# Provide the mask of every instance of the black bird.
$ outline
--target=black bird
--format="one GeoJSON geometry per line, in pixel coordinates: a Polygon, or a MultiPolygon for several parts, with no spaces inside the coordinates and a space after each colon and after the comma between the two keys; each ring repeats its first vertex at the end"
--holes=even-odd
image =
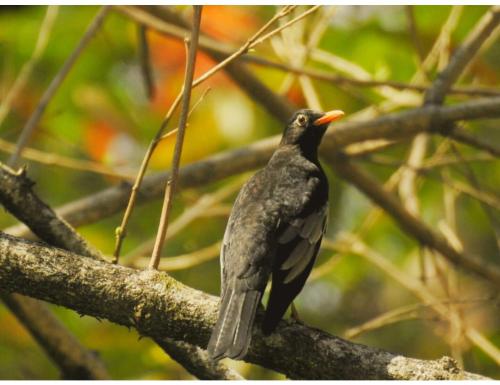
{"type": "Polygon", "coordinates": [[[328,182],[317,157],[318,147],[329,123],[342,117],[344,113],[338,110],[323,113],[306,109],[297,111],[288,123],[279,146],[266,166],[247,181],[240,191],[233,207],[225,232],[221,249],[221,299],[219,316],[208,345],[209,355],[215,360],[227,357],[239,359],[246,355],[251,339],[251,334],[256,312],[270,275],[272,274],[272,287],[262,326],[263,332],[267,335],[274,330],[293,300],[302,289],[315,261],[326,226],[328,209],[328,182]]]}

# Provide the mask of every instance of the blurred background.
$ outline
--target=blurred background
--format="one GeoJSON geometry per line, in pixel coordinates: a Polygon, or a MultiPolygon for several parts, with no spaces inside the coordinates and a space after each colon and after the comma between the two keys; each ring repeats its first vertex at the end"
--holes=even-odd
{"type": "MultiPolygon", "coordinates": [[[[391,264],[385,271],[373,258],[331,251],[325,244],[313,274],[296,303],[303,322],[357,342],[416,358],[433,359],[449,354],[469,371],[500,378],[500,302],[497,294],[472,276],[461,274],[438,256],[425,252],[385,214],[375,214],[370,200],[338,178],[325,163],[331,186],[329,240],[343,230],[356,233],[391,264]],[[433,296],[433,304],[424,304],[420,294],[403,283],[418,280],[433,296]],[[441,317],[432,305],[440,305],[455,316],[455,323],[441,317]],[[485,338],[472,342],[465,331],[474,328],[485,338]]],[[[185,66],[185,46],[180,40],[146,30],[154,91],[148,91],[141,66],[141,45],[137,25],[123,13],[113,10],[82,53],[48,106],[24,154],[29,176],[36,182],[36,192],[54,208],[134,177],[149,143],[182,85],[185,66]]],[[[485,6],[327,6],[255,48],[253,55],[364,81],[394,81],[427,85],[447,63],[450,55],[489,8],[485,6]],[[303,46],[309,46],[308,55],[303,55],[303,46]]],[[[22,128],[35,109],[46,88],[80,40],[99,8],[88,6],[0,6],[0,161],[7,161],[22,128]],[[7,97],[21,72],[28,71],[24,85],[10,101],[7,97]]],[[[456,145],[466,159],[482,192],[492,198],[489,205],[449,185],[469,182],[459,161],[440,167],[429,166],[419,179],[418,190],[421,218],[434,227],[450,215],[446,202],[452,201],[456,236],[464,249],[493,263],[499,263],[499,251],[493,223],[500,223],[499,210],[500,162],[471,147],[456,145]]],[[[184,223],[172,224],[161,267],[189,286],[217,295],[219,288],[218,250],[232,202],[239,188],[251,172],[197,189],[185,189],[174,197],[173,222],[195,206],[195,216],[184,223]],[[209,206],[203,206],[199,198],[223,190],[209,206]]],[[[190,118],[181,163],[188,164],[227,149],[244,146],[260,139],[281,133],[282,126],[246,94],[222,71],[193,91],[192,105],[199,101],[190,118]]],[[[423,93],[385,86],[371,87],[299,77],[287,71],[251,63],[247,67],[263,82],[299,108],[318,102],[326,109],[344,109],[348,119],[362,120],[393,111],[420,106],[423,93]]],[[[100,354],[114,379],[186,379],[193,378],[149,339],[139,339],[135,331],[49,305],[84,345],[100,354]]],[[[0,303],[0,379],[58,379],[58,371],[13,315],[0,303]]],[[[278,11],[276,6],[205,6],[202,15],[202,31],[228,47],[237,48],[278,11]]],[[[121,264],[144,268],[158,222],[161,203],[156,201],[136,207],[123,248],[121,264]]],[[[496,35],[487,40],[480,53],[461,79],[462,85],[498,88],[500,77],[500,43],[496,35]]],[[[360,165],[383,183],[406,160],[410,142],[404,142],[358,159],[360,165]]],[[[122,213],[78,229],[85,238],[107,255],[113,254],[115,228],[120,224],[122,213]]],[[[152,158],[150,172],[169,169],[176,135],[163,139],[152,158]]],[[[487,141],[500,143],[498,119],[467,123],[467,128],[487,141]]],[[[280,374],[241,362],[227,362],[248,379],[282,379],[280,374]]],[[[444,148],[442,137],[432,137],[429,152],[457,160],[451,147],[444,148]]],[[[195,68],[197,77],[217,63],[201,52],[195,68]]],[[[190,21],[191,6],[177,6],[170,8],[190,21]]],[[[3,210],[0,217],[1,229],[17,222],[3,210]]],[[[476,96],[453,94],[446,102],[465,101],[476,96]]],[[[300,6],[293,15],[306,10],[300,6]]]]}

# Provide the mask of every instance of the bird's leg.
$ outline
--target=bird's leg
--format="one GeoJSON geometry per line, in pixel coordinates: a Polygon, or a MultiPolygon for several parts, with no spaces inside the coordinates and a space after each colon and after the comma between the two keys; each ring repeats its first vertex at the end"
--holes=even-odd
{"type": "Polygon", "coordinates": [[[302,322],[299,316],[297,309],[292,301],[291,308],[291,318],[298,322],[302,323],[302,322]]]}

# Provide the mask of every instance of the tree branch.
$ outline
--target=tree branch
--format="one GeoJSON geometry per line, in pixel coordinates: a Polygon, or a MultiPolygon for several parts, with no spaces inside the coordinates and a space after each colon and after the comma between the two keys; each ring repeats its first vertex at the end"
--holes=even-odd
{"type": "MultiPolygon", "coordinates": [[[[92,247],[32,191],[33,182],[26,177],[24,169],[17,173],[0,164],[0,202],[13,214],[28,225],[41,239],[54,245],[80,254],[93,259],[103,261],[102,255],[92,247]]],[[[37,330],[34,335],[37,340],[43,342],[43,346],[53,359],[63,358],[63,362],[56,361],[66,375],[79,374],[91,376],[97,379],[104,378],[102,370],[93,372],[100,368],[104,368],[103,364],[99,364],[96,356],[92,362],[90,355],[78,344],[73,336],[53,317],[45,306],[28,298],[5,296],[9,307],[14,311],[21,311],[20,318],[26,325],[30,331],[37,330]],[[68,349],[73,349],[73,353],[64,358],[68,349]],[[45,325],[50,328],[46,330],[38,328],[45,325]],[[73,363],[72,359],[78,360],[73,363]],[[80,347],[81,351],[76,350],[80,347]]],[[[175,360],[185,367],[191,373],[201,379],[225,379],[224,374],[232,378],[240,376],[226,367],[222,363],[216,364],[207,359],[206,354],[185,343],[181,343],[173,340],[164,339],[156,342],[175,360]]]]}
{"type": "MultiPolygon", "coordinates": [[[[88,351],[57,319],[44,304],[33,299],[17,295],[11,295],[0,292],[0,296],[7,306],[31,334],[52,359],[62,372],[64,378],[71,379],[108,379],[109,376],[103,363],[96,355],[88,351]]],[[[24,169],[17,173],[0,164],[0,201],[2,205],[19,219],[28,224],[35,234],[52,242],[59,247],[71,248],[91,258],[100,259],[100,255],[87,244],[84,239],[77,235],[66,222],[61,219],[42,201],[32,191],[33,182],[26,177],[24,169]]]]}
{"type": "MultiPolygon", "coordinates": [[[[409,89],[421,92],[426,91],[430,86],[423,84],[414,84],[388,80],[361,80],[321,70],[294,66],[287,63],[277,62],[263,57],[248,54],[241,56],[238,60],[297,74],[301,74],[340,85],[347,84],[363,87],[387,86],[397,89],[409,89]]],[[[174,38],[183,39],[189,29],[189,23],[180,15],[164,6],[134,6],[144,13],[136,13],[124,12],[123,8],[117,9],[137,21],[143,23],[163,34],[174,38]]],[[[264,107],[277,117],[277,112],[284,112],[288,108],[282,98],[274,97],[267,87],[262,87],[262,83],[241,63],[237,62],[232,64],[230,68],[226,68],[226,72],[252,97],[258,101],[262,99],[268,100],[269,104],[261,103],[264,107]]],[[[203,34],[200,38],[200,48],[202,49],[216,60],[220,61],[231,55],[236,50],[203,34]]],[[[483,96],[498,96],[500,92],[497,88],[475,87],[463,87],[451,87],[450,92],[456,94],[483,96]]]]}
{"type": "Polygon", "coordinates": [[[107,4],[100,9],[78,44],[54,78],[52,80],[49,86],[44,93],[40,101],[35,110],[23,128],[18,140],[16,150],[11,156],[8,162],[12,167],[16,166],[23,150],[31,137],[41,118],[47,106],[57,90],[63,82],[83,50],[101,26],[110,8],[107,4]]]}
{"type": "Polygon", "coordinates": [[[106,380],[110,379],[109,375],[103,363],[95,352],[87,350],[65,327],[50,311],[46,305],[42,302],[29,297],[25,297],[18,294],[8,294],[0,291],[0,298],[29,331],[41,347],[60,369],[62,374],[63,379],[82,380],[106,380]]]}
{"type": "MultiPolygon", "coordinates": [[[[253,99],[262,105],[271,115],[281,121],[286,121],[293,112],[292,108],[285,99],[276,94],[264,84],[249,70],[241,63],[231,62],[224,67],[227,74],[237,83],[239,87],[253,99]]],[[[190,26],[188,22],[174,12],[165,7],[153,6],[130,7],[124,6],[114,8],[138,22],[169,36],[173,36],[183,39],[190,30],[190,26]]],[[[227,50],[222,52],[216,48],[217,44],[213,44],[213,40],[202,34],[200,36],[200,46],[217,62],[223,62],[236,52],[233,50],[227,50]]]]}
{"type": "Polygon", "coordinates": [[[379,183],[366,173],[351,163],[343,155],[331,155],[329,159],[332,166],[341,177],[358,188],[370,199],[380,206],[394,218],[403,230],[415,238],[422,244],[438,251],[451,262],[467,271],[472,272],[481,277],[488,280],[493,285],[500,287],[500,269],[494,265],[485,262],[479,259],[458,251],[449,244],[444,237],[434,231],[403,207],[396,197],[385,191],[379,183]]]}
{"type": "Polygon", "coordinates": [[[487,152],[496,157],[500,157],[500,147],[497,143],[490,141],[484,140],[478,137],[474,136],[460,127],[456,127],[450,130],[442,132],[442,135],[449,137],[456,141],[476,148],[487,152]]]}
{"type": "Polygon", "coordinates": [[[0,202],[7,210],[24,223],[26,223],[30,228],[38,237],[51,245],[73,251],[73,252],[96,259],[102,259],[101,254],[87,243],[81,236],[77,234],[69,224],[61,218],[44,202],[35,194],[32,188],[35,183],[27,177],[25,168],[15,172],[0,163],[0,202]]]}
{"type": "Polygon", "coordinates": [[[459,78],[461,74],[476,54],[483,43],[487,38],[498,27],[500,20],[500,6],[492,6],[488,12],[480,21],[473,30],[467,37],[465,41],[462,45],[453,55],[453,57],[448,66],[439,74],[432,87],[426,95],[426,104],[440,104],[444,99],[446,94],[454,82],[459,78]]]}
{"type": "MultiPolygon", "coordinates": [[[[217,298],[187,287],[164,273],[153,271],[140,271],[91,259],[58,249],[0,234],[0,289],[32,296],[75,310],[82,314],[106,319],[124,326],[135,327],[139,333],[156,339],[167,337],[180,340],[205,348],[216,319],[217,298]]],[[[461,371],[453,360],[447,357],[432,361],[409,358],[350,342],[298,323],[282,321],[274,334],[266,338],[255,327],[252,346],[245,360],[283,373],[294,379],[478,379],[485,377],[461,371]]],[[[262,320],[262,311],[258,316],[257,325],[262,320]]]]}
{"type": "MultiPolygon", "coordinates": [[[[341,123],[326,132],[320,151],[325,156],[350,144],[376,139],[395,139],[408,138],[415,134],[426,130],[431,119],[444,123],[469,119],[476,119],[500,116],[500,97],[475,100],[450,106],[426,106],[387,115],[367,121],[341,123]]],[[[202,186],[242,172],[248,171],[265,165],[279,142],[280,134],[254,143],[245,147],[216,154],[206,159],[181,168],[179,176],[179,188],[188,188],[202,186]]],[[[130,192],[130,184],[122,183],[62,206],[55,211],[74,227],[92,223],[115,214],[125,206],[130,192]]],[[[161,197],[162,187],[169,176],[169,173],[157,173],[145,177],[137,199],[139,204],[161,197]]],[[[21,225],[9,228],[8,233],[24,237],[29,237],[26,227],[21,225]]]]}
{"type": "Polygon", "coordinates": [[[169,217],[172,205],[173,195],[176,189],[179,171],[180,162],[184,140],[185,132],[188,116],[196,59],[198,48],[198,41],[200,29],[202,6],[198,6],[194,5],[193,20],[193,26],[190,39],[183,88],[181,109],[177,134],[172,162],[172,167],[169,180],[166,184],[165,189],[164,198],[157,235],[150,262],[149,268],[157,270],[169,222],[169,217]]]}

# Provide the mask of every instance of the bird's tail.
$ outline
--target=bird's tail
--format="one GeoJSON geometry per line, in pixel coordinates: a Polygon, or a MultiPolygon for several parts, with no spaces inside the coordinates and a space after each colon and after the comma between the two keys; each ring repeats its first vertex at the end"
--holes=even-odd
{"type": "Polygon", "coordinates": [[[218,320],[213,330],[207,349],[209,354],[214,360],[218,360],[227,357],[235,359],[240,359],[246,354],[251,341],[251,334],[257,308],[261,298],[261,292],[254,290],[242,292],[229,289],[222,295],[220,311],[218,320]]]}

